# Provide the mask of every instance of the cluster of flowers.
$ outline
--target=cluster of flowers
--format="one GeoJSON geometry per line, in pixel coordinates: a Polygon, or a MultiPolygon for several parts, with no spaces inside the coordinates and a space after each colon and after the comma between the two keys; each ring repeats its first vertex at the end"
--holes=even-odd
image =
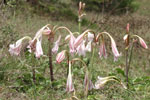
{"type": "MultiPolygon", "coordinates": [[[[76,37],[74,35],[70,30],[69,32],[70,34],[66,36],[65,41],[68,41],[69,49],[70,49],[69,52],[72,56],[76,54],[77,54],[80,56],[86,56],[86,52],[91,52],[94,47],[95,46],[99,44],[99,39],[100,37],[102,42],[100,42],[99,50],[98,54],[101,59],[103,55],[105,59],[106,58],[107,58],[106,48],[105,46],[104,35],[106,35],[110,38],[112,50],[114,57],[114,61],[117,61],[118,57],[121,55],[118,51],[116,44],[114,40],[110,34],[106,32],[102,32],[97,34],[97,37],[96,35],[93,31],[89,30],[87,30],[83,32],[83,33],[76,37]],[[92,44],[93,42],[93,46],[92,44]]],[[[31,37],[27,36],[24,37],[20,39],[14,44],[10,44],[9,49],[10,54],[13,55],[19,55],[21,51],[23,40],[29,40],[27,48],[29,49],[28,51],[32,53],[32,52],[34,53],[36,58],[41,58],[39,57],[43,55],[42,44],[41,46],[42,40],[42,35],[50,36],[52,34],[52,30],[49,28],[49,24],[43,27],[38,31],[33,39],[31,37]]],[[[113,77],[106,77],[104,78],[98,77],[98,81],[94,84],[96,85],[94,87],[92,81],[88,79],[88,75],[86,73],[84,83],[86,88],[87,83],[88,85],[88,90],[90,90],[93,88],[97,89],[101,88],[103,84],[110,80],[115,80],[115,78],[113,77]]],[[[72,82],[71,67],[71,61],[69,61],[69,70],[67,82],[67,89],[65,89],[69,92],[74,91],[74,87],[72,82]]],[[[67,50],[63,50],[57,54],[56,59],[57,63],[61,63],[65,58],[65,55],[67,50]]],[[[57,53],[59,48],[61,37],[60,35],[55,43],[54,41],[54,46],[51,51],[55,54],[57,53]]],[[[139,38],[141,44],[144,48],[148,48],[146,44],[142,38],[136,35],[132,35],[139,38]]],[[[125,35],[124,38],[125,42],[127,40],[128,36],[129,35],[125,35]]]]}

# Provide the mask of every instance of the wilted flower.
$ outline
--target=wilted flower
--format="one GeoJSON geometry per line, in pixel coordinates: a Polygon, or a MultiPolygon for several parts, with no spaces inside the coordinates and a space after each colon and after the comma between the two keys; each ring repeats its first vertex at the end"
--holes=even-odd
{"type": "Polygon", "coordinates": [[[87,74],[85,74],[84,83],[84,87],[85,89],[88,84],[88,90],[92,90],[94,86],[93,85],[93,84],[91,80],[90,81],[87,74]]]}
{"type": "Polygon", "coordinates": [[[104,88],[102,87],[109,81],[114,81],[116,80],[111,77],[112,76],[108,77],[99,77],[98,75],[98,79],[96,83],[95,82],[95,87],[93,88],[98,89],[104,88]]]}
{"type": "Polygon", "coordinates": [[[74,91],[74,86],[72,80],[71,67],[71,62],[69,62],[69,71],[67,81],[66,90],[67,92],[71,92],[74,91]]]}
{"type": "Polygon", "coordinates": [[[61,52],[57,54],[56,59],[57,63],[61,63],[65,58],[65,54],[66,50],[65,50],[61,51],[61,52]]]}
{"type": "Polygon", "coordinates": [[[102,42],[99,49],[99,57],[101,58],[103,55],[105,59],[106,57],[107,59],[106,47],[105,49],[105,44],[106,43],[102,42]]]}
{"type": "Polygon", "coordinates": [[[54,47],[52,48],[52,52],[56,54],[59,48],[60,38],[61,40],[61,34],[58,39],[54,44],[54,47]]]}
{"type": "Polygon", "coordinates": [[[26,39],[32,40],[31,39],[31,38],[27,36],[24,37],[20,39],[14,44],[10,44],[9,47],[9,51],[11,55],[17,55],[18,56],[20,54],[23,40],[26,39]]]}

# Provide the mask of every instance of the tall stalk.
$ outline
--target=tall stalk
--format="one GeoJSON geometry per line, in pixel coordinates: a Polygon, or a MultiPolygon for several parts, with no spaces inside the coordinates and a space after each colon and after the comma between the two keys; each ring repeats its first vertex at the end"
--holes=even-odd
{"type": "MultiPolygon", "coordinates": [[[[52,45],[53,41],[53,38],[50,34],[49,39],[49,64],[50,76],[50,80],[53,81],[54,79],[53,75],[53,71],[52,58],[52,47],[53,43],[52,45]]],[[[52,33],[51,32],[51,34],[52,34],[52,33]]]]}
{"type": "Polygon", "coordinates": [[[129,38],[130,40],[129,31],[129,23],[127,26],[126,32],[127,31],[126,35],[127,33],[127,39],[125,41],[126,46],[125,51],[126,55],[125,53],[126,60],[125,58],[126,62],[125,60],[126,64],[126,80],[127,88],[129,88],[128,76],[129,70],[129,54],[128,56],[129,49],[130,45],[129,47],[129,41],[130,43],[129,38]]]}
{"type": "Polygon", "coordinates": [[[125,54],[126,58],[126,80],[127,88],[129,88],[128,79],[129,66],[128,63],[128,48],[126,48],[126,56],[125,54]]]}

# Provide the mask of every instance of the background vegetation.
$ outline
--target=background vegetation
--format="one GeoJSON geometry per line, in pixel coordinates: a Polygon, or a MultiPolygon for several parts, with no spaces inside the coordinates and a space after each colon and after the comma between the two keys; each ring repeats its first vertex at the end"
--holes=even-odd
{"type": "MultiPolygon", "coordinates": [[[[50,82],[48,64],[48,58],[42,58],[37,61],[31,62],[30,55],[26,52],[22,52],[20,57],[11,57],[8,51],[10,43],[13,43],[20,38],[26,35],[33,36],[37,31],[39,29],[46,24],[49,23],[53,25],[65,26],[72,30],[73,32],[78,31],[78,0],[14,0],[2,0],[0,6],[0,100],[34,100],[32,99],[40,100],[57,100],[68,99],[72,96],[66,93],[65,90],[67,75],[65,63],[58,65],[55,61],[55,57],[53,57],[54,72],[55,76],[55,80],[52,88],[52,83],[50,82]],[[32,67],[35,63],[36,67],[36,75],[37,81],[36,85],[33,84],[32,79],[32,67]]],[[[107,45],[109,57],[108,59],[100,59],[96,53],[94,60],[95,61],[94,66],[92,70],[93,75],[92,80],[95,83],[97,76],[105,76],[114,75],[120,78],[125,83],[125,76],[124,72],[125,66],[124,47],[124,43],[122,38],[126,31],[126,24],[129,23],[131,24],[130,30],[131,34],[137,34],[144,38],[150,48],[150,16],[149,12],[150,8],[150,0],[86,0],[81,0],[86,3],[86,15],[82,22],[82,31],[88,28],[93,29],[98,32],[106,31],[110,33],[115,38],[118,48],[123,53],[118,62],[113,62],[110,45],[107,45]]],[[[146,50],[142,49],[137,42],[134,49],[133,58],[130,71],[130,77],[129,81],[130,83],[130,90],[124,90],[121,86],[117,84],[109,83],[103,89],[95,91],[95,89],[89,93],[88,100],[149,100],[150,98],[150,49],[146,50]]],[[[82,69],[78,66],[74,64],[73,76],[75,80],[74,83],[75,83],[76,95],[80,100],[84,100],[83,89],[83,80],[84,74],[82,69]]],[[[47,44],[47,40],[43,38],[43,48],[46,55],[48,46],[47,44]]],[[[61,31],[61,32],[65,38],[66,32],[65,31],[61,31]]],[[[60,51],[66,47],[61,47],[60,51]]],[[[87,58],[91,57],[88,53],[87,58]]],[[[98,46],[97,49],[98,52],[98,46]]]]}

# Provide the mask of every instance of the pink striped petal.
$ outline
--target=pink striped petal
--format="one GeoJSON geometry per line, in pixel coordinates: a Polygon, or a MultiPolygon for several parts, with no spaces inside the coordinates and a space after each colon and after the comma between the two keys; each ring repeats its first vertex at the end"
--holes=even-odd
{"type": "Polygon", "coordinates": [[[74,43],[74,47],[76,48],[82,43],[84,35],[86,34],[83,33],[77,37],[74,43]]]}
{"type": "Polygon", "coordinates": [[[145,42],[141,37],[137,35],[133,35],[133,36],[138,37],[139,40],[142,47],[146,49],[148,49],[148,47],[145,42]]]}
{"type": "Polygon", "coordinates": [[[61,51],[61,52],[57,54],[56,59],[57,63],[61,63],[65,58],[65,50],[61,51]]]}
{"type": "Polygon", "coordinates": [[[107,55],[105,45],[104,43],[101,43],[99,50],[99,56],[101,59],[103,55],[105,59],[106,57],[107,59],[107,55]]]}
{"type": "Polygon", "coordinates": [[[73,54],[76,52],[74,45],[75,40],[76,38],[72,35],[74,34],[70,34],[70,39],[69,43],[70,53],[73,54]]]}

